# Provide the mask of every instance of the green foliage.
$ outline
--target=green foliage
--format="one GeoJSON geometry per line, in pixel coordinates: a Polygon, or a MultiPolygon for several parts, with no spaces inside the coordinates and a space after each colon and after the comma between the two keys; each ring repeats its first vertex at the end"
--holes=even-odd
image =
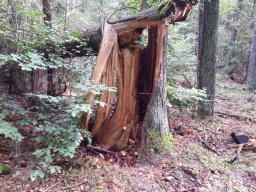
{"type": "MultiPolygon", "coordinates": [[[[4,135],[6,139],[7,138],[12,139],[12,140],[16,141],[20,141],[24,138],[23,137],[18,131],[17,128],[13,126],[9,123],[0,118],[0,135],[4,135]]],[[[2,115],[1,113],[0,116],[2,115]]]]}
{"type": "Polygon", "coordinates": [[[45,173],[42,171],[40,167],[38,167],[30,173],[29,177],[31,181],[35,181],[38,177],[39,178],[43,179],[45,177],[45,173]]]}
{"type": "Polygon", "coordinates": [[[3,94],[1,95],[0,96],[0,135],[4,135],[5,138],[7,138],[11,139],[15,141],[21,141],[23,138],[23,136],[19,133],[17,128],[10,123],[5,120],[5,118],[11,115],[18,114],[24,114],[25,112],[21,107],[20,105],[15,102],[14,102],[4,94],[3,94]],[[14,110],[15,108],[15,112],[14,110]]]}
{"type": "Polygon", "coordinates": [[[252,29],[254,18],[255,8],[252,1],[248,0],[240,1],[225,0],[220,2],[220,15],[219,26],[218,51],[218,65],[226,67],[222,74],[235,72],[236,73],[241,73],[244,69],[245,66],[248,61],[251,43],[250,44],[252,33],[252,29]],[[235,36],[235,41],[231,38],[232,34],[234,38],[235,36]],[[236,29],[236,31],[233,30],[236,29]]]}
{"type": "MultiPolygon", "coordinates": [[[[61,167],[55,166],[51,166],[51,164],[54,160],[58,160],[64,158],[68,158],[72,159],[75,155],[77,149],[84,137],[89,145],[91,142],[91,133],[81,128],[79,121],[82,116],[86,113],[93,113],[91,106],[91,104],[85,103],[84,99],[84,95],[78,95],[75,99],[64,97],[53,97],[44,95],[34,94],[28,94],[28,96],[36,100],[39,106],[38,110],[37,121],[33,121],[28,123],[32,123],[35,127],[34,131],[41,137],[36,137],[36,142],[45,146],[44,148],[39,149],[34,152],[34,154],[41,159],[40,166],[29,176],[32,180],[38,177],[43,177],[45,173],[50,173],[50,174],[61,171],[61,167]]],[[[91,82],[86,85],[79,84],[76,88],[78,92],[86,93],[91,92],[96,94],[100,94],[104,90],[114,91],[115,89],[107,87],[103,85],[96,85],[91,82]]],[[[104,103],[95,100],[95,105],[104,105],[104,103]]]]}
{"type": "Polygon", "coordinates": [[[196,48],[196,44],[197,34],[196,36],[197,28],[197,9],[198,8],[194,7],[188,17],[186,21],[178,23],[174,26],[170,26],[170,30],[169,35],[170,39],[168,43],[169,44],[168,65],[168,76],[169,76],[176,81],[179,81],[184,74],[189,77],[195,76],[197,63],[196,48]]]}
{"type": "MultiPolygon", "coordinates": [[[[130,6],[137,8],[135,9],[140,10],[141,5],[142,1],[140,0],[128,0],[129,5],[132,5],[130,6]]],[[[148,0],[147,3],[146,7],[148,8],[153,6],[157,6],[159,3],[159,1],[152,0],[148,0]]]]}
{"type": "Polygon", "coordinates": [[[169,153],[173,148],[173,137],[171,133],[162,137],[159,132],[156,131],[152,129],[148,129],[150,130],[147,130],[147,145],[146,143],[147,150],[149,154],[154,156],[157,155],[163,155],[169,153]]]}
{"type": "Polygon", "coordinates": [[[0,164],[0,176],[2,174],[6,174],[10,173],[11,169],[9,165],[1,163],[0,164]]]}
{"type": "Polygon", "coordinates": [[[171,104],[179,107],[182,108],[191,106],[191,105],[196,103],[199,101],[203,101],[207,100],[207,95],[205,90],[201,90],[193,88],[192,89],[188,89],[181,87],[174,87],[168,86],[167,90],[168,98],[171,104]]]}
{"type": "Polygon", "coordinates": [[[224,0],[220,2],[220,6],[219,8],[221,13],[226,14],[231,14],[236,7],[236,2],[233,0],[224,0]]]}

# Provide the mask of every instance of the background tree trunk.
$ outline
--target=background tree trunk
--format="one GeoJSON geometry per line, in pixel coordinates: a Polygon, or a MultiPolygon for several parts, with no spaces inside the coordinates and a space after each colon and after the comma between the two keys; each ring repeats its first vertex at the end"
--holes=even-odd
{"type": "MultiPolygon", "coordinates": [[[[60,69],[48,68],[47,71],[47,94],[52,96],[56,96],[61,95],[66,88],[65,79],[64,79],[62,74],[60,74],[64,71],[60,69]],[[64,85],[64,89],[62,88],[64,85]],[[58,78],[61,77],[62,75],[62,78],[58,78]]],[[[44,23],[46,27],[51,28],[52,28],[52,18],[50,2],[49,0],[42,0],[43,9],[44,17],[44,23]]],[[[49,54],[47,51],[44,56],[47,59],[49,59],[49,54]]],[[[50,46],[50,42],[46,42],[46,45],[50,46]]]]}
{"type": "Polygon", "coordinates": [[[219,7],[219,0],[212,1],[204,0],[202,5],[199,9],[199,25],[198,48],[198,60],[197,77],[198,89],[206,89],[209,101],[201,102],[199,103],[198,112],[199,116],[213,116],[214,112],[214,101],[215,93],[216,59],[216,51],[217,47],[218,29],[219,7]]]}
{"type": "MultiPolygon", "coordinates": [[[[1,75],[0,81],[1,81],[10,85],[9,90],[11,93],[30,93],[28,92],[37,93],[46,93],[47,87],[46,77],[46,73],[45,72],[40,70],[26,71],[22,71],[20,67],[16,64],[12,63],[5,65],[1,70],[4,72],[1,72],[0,77],[1,75]]],[[[8,8],[11,14],[11,19],[9,20],[9,24],[11,28],[16,29],[20,28],[26,18],[19,14],[19,13],[16,9],[16,4],[17,2],[12,0],[8,0],[8,8]]],[[[21,51],[18,46],[12,43],[12,41],[5,40],[3,43],[5,46],[5,50],[1,50],[1,53],[5,53],[7,54],[14,53],[18,54],[22,52],[21,51]]],[[[13,30],[13,34],[12,35],[16,42],[20,42],[19,41],[21,35],[19,32],[18,34],[16,30],[13,30]]]]}
{"type": "Polygon", "coordinates": [[[250,89],[256,89],[256,20],[255,18],[254,25],[254,26],[252,38],[252,43],[251,47],[252,46],[250,54],[250,58],[247,77],[246,83],[247,85],[250,89]]]}
{"type": "Polygon", "coordinates": [[[237,36],[237,26],[236,26],[239,20],[240,16],[240,12],[242,8],[242,6],[243,0],[237,0],[237,5],[235,9],[234,10],[233,16],[233,20],[231,28],[231,29],[230,46],[228,51],[227,58],[227,64],[228,66],[232,65],[232,60],[234,48],[237,36]]]}

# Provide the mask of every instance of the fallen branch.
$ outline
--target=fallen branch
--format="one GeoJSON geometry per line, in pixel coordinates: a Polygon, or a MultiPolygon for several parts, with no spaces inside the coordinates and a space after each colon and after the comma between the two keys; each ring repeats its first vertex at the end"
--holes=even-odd
{"type": "Polygon", "coordinates": [[[57,183],[59,182],[56,183],[53,185],[45,189],[43,192],[46,192],[53,188],[60,183],[57,183]]]}
{"type": "Polygon", "coordinates": [[[202,139],[199,135],[198,137],[200,143],[201,143],[204,148],[218,155],[219,156],[221,156],[221,154],[216,150],[211,147],[205,140],[206,139],[202,139]]]}
{"type": "Polygon", "coordinates": [[[216,114],[218,114],[218,116],[226,116],[238,119],[238,120],[249,121],[255,123],[256,123],[256,119],[252,118],[253,117],[248,117],[234,114],[230,114],[228,113],[215,111],[216,114]]]}
{"type": "Polygon", "coordinates": [[[216,150],[209,146],[209,144],[202,140],[201,139],[201,143],[204,148],[218,155],[219,156],[221,156],[221,154],[216,150]]]}
{"type": "Polygon", "coordinates": [[[117,161],[118,161],[118,157],[116,156],[115,152],[102,148],[94,146],[87,146],[86,148],[95,152],[95,151],[102,152],[106,153],[111,154],[114,156],[117,161]]]}
{"type": "Polygon", "coordinates": [[[88,181],[83,181],[83,182],[73,185],[62,188],[61,191],[74,188],[75,187],[77,187],[84,184],[88,183],[88,181]]]}

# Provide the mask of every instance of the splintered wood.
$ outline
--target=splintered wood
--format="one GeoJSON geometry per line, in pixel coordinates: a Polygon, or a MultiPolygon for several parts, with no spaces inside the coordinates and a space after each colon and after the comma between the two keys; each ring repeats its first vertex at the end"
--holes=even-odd
{"type": "MultiPolygon", "coordinates": [[[[99,100],[107,104],[105,107],[99,106],[97,112],[94,123],[91,128],[89,125],[90,115],[88,114],[82,121],[83,126],[92,133],[93,140],[105,149],[114,149],[121,150],[127,145],[131,132],[138,125],[150,119],[145,117],[148,110],[153,110],[148,106],[161,97],[154,99],[151,98],[156,97],[161,93],[156,94],[162,89],[155,89],[159,80],[159,74],[162,68],[167,66],[162,64],[166,62],[165,51],[165,27],[171,22],[181,21],[185,19],[192,6],[196,4],[198,0],[189,0],[187,1],[167,1],[154,9],[150,9],[144,12],[138,13],[138,17],[135,16],[134,19],[130,19],[109,24],[105,24],[101,46],[92,79],[96,84],[101,83],[111,87],[117,86],[117,96],[112,92],[104,90],[99,100]],[[144,29],[148,29],[148,44],[145,48],[134,43],[141,35],[144,29]],[[114,97],[117,97],[117,102],[114,111],[112,105],[114,97]],[[171,8],[164,10],[167,5],[171,8]],[[166,11],[162,17],[162,11],[166,11]]],[[[87,102],[93,103],[95,96],[91,94],[87,97],[87,102]]],[[[162,113],[156,112],[160,120],[163,121],[161,117],[162,113]]]]}
{"type": "MultiPolygon", "coordinates": [[[[144,87],[151,87],[146,90],[151,94],[154,86],[158,78],[159,68],[161,60],[162,54],[163,31],[157,28],[163,28],[165,22],[155,21],[152,24],[159,23],[155,26],[153,31],[156,35],[152,36],[146,49],[131,42],[126,46],[121,42],[119,38],[125,36],[124,31],[128,34],[134,32],[134,30],[145,28],[151,21],[141,23],[145,25],[138,25],[137,20],[133,23],[130,21],[125,24],[123,22],[123,27],[119,24],[113,26],[106,24],[105,26],[102,43],[93,75],[92,80],[96,83],[101,83],[110,87],[117,86],[118,93],[110,92],[106,90],[101,93],[100,101],[106,103],[106,106],[99,106],[97,112],[94,124],[91,130],[94,140],[106,149],[113,148],[118,150],[123,148],[126,146],[132,130],[139,121],[139,111],[140,103],[139,90],[144,90],[144,87]],[[143,48],[147,55],[152,54],[151,61],[146,63],[142,61],[147,58],[141,58],[143,48]],[[115,110],[112,112],[112,104],[116,93],[117,101],[115,110]],[[145,82],[142,84],[138,83],[142,78],[145,82]],[[144,70],[145,67],[151,70],[144,70]],[[118,30],[123,31],[119,34],[118,30]],[[157,46],[155,42],[159,42],[157,46]],[[141,63],[145,63],[142,66],[141,63]]],[[[88,114],[83,123],[85,128],[89,129],[89,125],[90,115],[88,114]]],[[[87,102],[92,102],[95,98],[94,94],[90,94],[87,99],[87,102]]]]}

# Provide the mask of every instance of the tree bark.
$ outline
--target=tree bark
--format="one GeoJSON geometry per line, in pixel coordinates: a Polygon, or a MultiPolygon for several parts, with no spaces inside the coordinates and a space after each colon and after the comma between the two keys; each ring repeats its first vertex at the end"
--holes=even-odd
{"type": "MultiPolygon", "coordinates": [[[[44,93],[46,92],[47,84],[45,80],[46,80],[46,75],[44,71],[38,70],[33,70],[32,72],[28,71],[22,71],[18,64],[14,63],[9,63],[11,64],[8,64],[2,68],[0,74],[1,78],[0,79],[4,77],[3,82],[9,84],[9,92],[12,93],[17,93],[19,94],[32,92],[33,93],[44,93]]],[[[24,23],[22,23],[25,18],[22,17],[18,12],[15,5],[16,1],[8,0],[8,7],[10,8],[11,16],[10,20],[9,21],[9,25],[14,29],[18,29],[24,23]]],[[[3,44],[5,48],[4,54],[9,54],[14,53],[18,54],[22,52],[21,51],[18,46],[11,41],[3,39],[3,44]]],[[[15,39],[15,42],[19,42],[20,34],[15,31],[17,30],[13,30],[12,38],[15,39]]]]}
{"type": "Polygon", "coordinates": [[[159,29],[161,34],[165,35],[164,36],[162,41],[158,42],[158,44],[162,44],[163,48],[161,53],[159,53],[161,58],[160,69],[157,82],[153,90],[150,101],[147,106],[147,111],[145,115],[144,124],[146,132],[149,131],[153,130],[158,133],[159,133],[161,137],[163,137],[169,134],[169,127],[167,113],[167,96],[166,77],[167,57],[168,51],[167,47],[168,39],[168,29],[169,29],[168,25],[164,26],[163,24],[162,28],[159,29]]]}
{"type": "Polygon", "coordinates": [[[252,40],[250,56],[249,66],[248,68],[248,72],[247,76],[246,83],[249,88],[250,89],[251,89],[255,90],[256,88],[256,18],[254,22],[254,27],[253,31],[252,40]]]}
{"type": "Polygon", "coordinates": [[[216,59],[216,51],[217,47],[218,29],[219,7],[219,0],[212,1],[204,0],[202,6],[199,11],[199,27],[198,46],[199,44],[198,57],[197,80],[199,90],[200,89],[205,89],[208,96],[208,101],[200,102],[198,108],[198,114],[204,117],[209,116],[213,116],[214,112],[214,101],[215,93],[216,59]]]}

